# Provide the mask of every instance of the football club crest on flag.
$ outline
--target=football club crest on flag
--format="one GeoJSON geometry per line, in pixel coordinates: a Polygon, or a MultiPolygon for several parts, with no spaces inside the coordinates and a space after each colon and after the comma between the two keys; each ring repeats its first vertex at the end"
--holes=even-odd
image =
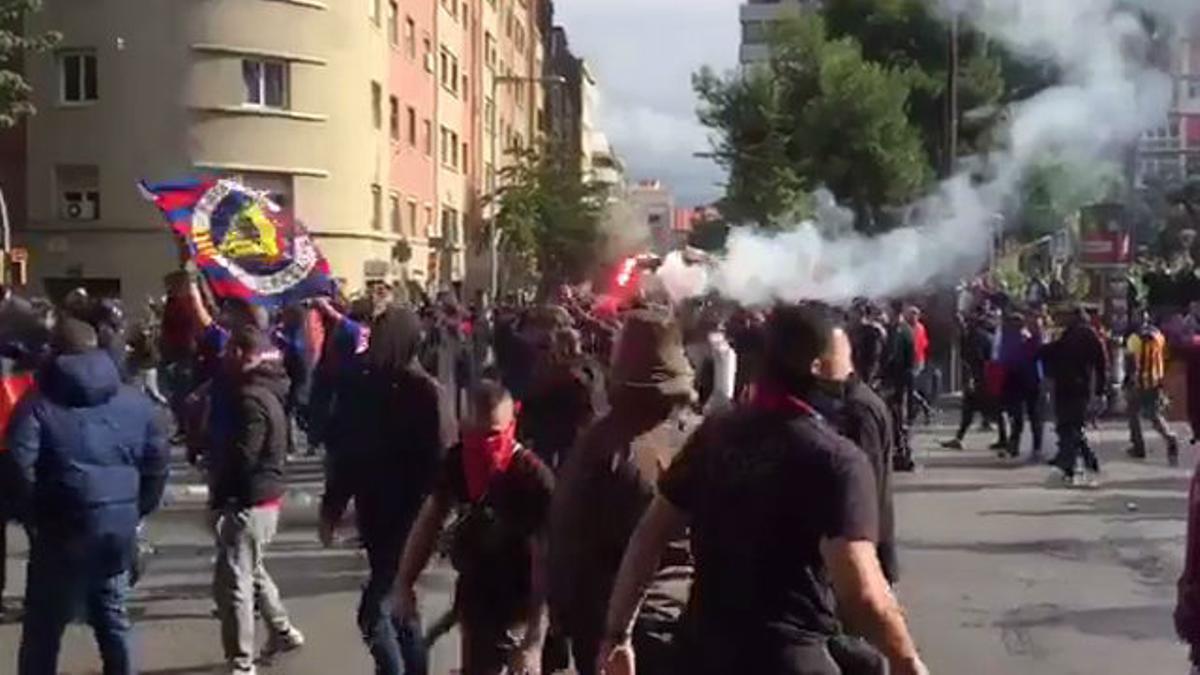
{"type": "Polygon", "coordinates": [[[305,298],[335,293],[328,264],[305,229],[289,218],[263,193],[247,188],[236,181],[225,179],[205,179],[171,183],[138,185],[147,199],[154,202],[185,246],[215,295],[220,298],[235,298],[267,306],[283,306],[305,298]]]}

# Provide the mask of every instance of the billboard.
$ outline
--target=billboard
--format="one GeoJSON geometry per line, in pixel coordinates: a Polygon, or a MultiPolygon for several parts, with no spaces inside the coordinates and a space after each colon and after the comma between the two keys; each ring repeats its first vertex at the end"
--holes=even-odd
{"type": "Polygon", "coordinates": [[[1080,247],[1079,264],[1084,267],[1109,267],[1130,265],[1133,260],[1132,241],[1127,210],[1122,204],[1104,203],[1082,208],[1080,215],[1080,247]]]}

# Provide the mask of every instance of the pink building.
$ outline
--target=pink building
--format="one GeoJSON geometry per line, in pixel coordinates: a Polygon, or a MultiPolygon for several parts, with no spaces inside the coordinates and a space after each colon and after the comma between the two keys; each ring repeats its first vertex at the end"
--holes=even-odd
{"type": "Polygon", "coordinates": [[[388,6],[389,68],[389,98],[386,106],[391,144],[388,193],[386,205],[387,222],[392,232],[403,235],[410,248],[410,257],[405,267],[409,280],[426,287],[437,274],[436,255],[429,243],[438,210],[435,157],[437,141],[436,88],[437,84],[435,2],[402,2],[390,0],[388,6]]]}

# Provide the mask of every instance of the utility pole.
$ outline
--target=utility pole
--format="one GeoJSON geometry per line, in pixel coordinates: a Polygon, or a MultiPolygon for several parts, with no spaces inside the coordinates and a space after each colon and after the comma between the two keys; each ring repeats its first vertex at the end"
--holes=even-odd
{"type": "Polygon", "coordinates": [[[4,189],[0,188],[0,232],[3,236],[3,247],[0,251],[0,286],[8,287],[9,282],[9,271],[12,246],[12,234],[7,205],[3,190],[4,189]]]}
{"type": "Polygon", "coordinates": [[[945,155],[943,159],[943,176],[947,178],[954,174],[957,161],[959,128],[959,45],[960,19],[957,11],[950,19],[947,57],[948,61],[945,104],[945,155]]]}

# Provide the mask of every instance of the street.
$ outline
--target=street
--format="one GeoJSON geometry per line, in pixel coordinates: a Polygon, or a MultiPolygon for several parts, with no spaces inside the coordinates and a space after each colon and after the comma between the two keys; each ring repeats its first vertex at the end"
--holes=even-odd
{"type": "MultiPolygon", "coordinates": [[[[1169,468],[1153,440],[1151,460],[1139,465],[1122,458],[1125,438],[1122,425],[1110,424],[1091,435],[1106,466],[1101,490],[1047,488],[1049,469],[997,459],[985,449],[991,438],[980,433],[968,437],[966,452],[937,449],[951,431],[945,426],[919,432],[919,473],[898,478],[897,503],[903,577],[898,589],[932,673],[1020,674],[1184,673],[1187,650],[1173,638],[1174,584],[1182,565],[1188,470],[1169,468]]],[[[283,529],[268,561],[296,621],[309,639],[305,650],[262,671],[304,675],[371,672],[372,668],[353,622],[365,561],[351,548],[323,551],[314,539],[320,463],[304,459],[292,467],[292,491],[283,529]]],[[[144,674],[175,675],[221,672],[219,640],[209,592],[211,556],[200,503],[181,486],[196,477],[182,468],[175,478],[171,505],[151,520],[151,532],[158,549],[132,602],[144,674]]],[[[66,638],[60,671],[72,675],[98,673],[98,660],[90,634],[77,626],[66,638]]],[[[453,577],[442,566],[423,578],[422,600],[426,622],[436,619],[448,604],[453,577]]],[[[11,595],[23,586],[24,537],[10,529],[13,553],[8,562],[11,595]]],[[[6,673],[15,664],[19,626],[0,626],[0,663],[6,673]]],[[[453,634],[438,644],[432,673],[452,673],[456,646],[453,634]]],[[[1184,451],[1183,465],[1191,466],[1194,454],[1184,451]]]]}

